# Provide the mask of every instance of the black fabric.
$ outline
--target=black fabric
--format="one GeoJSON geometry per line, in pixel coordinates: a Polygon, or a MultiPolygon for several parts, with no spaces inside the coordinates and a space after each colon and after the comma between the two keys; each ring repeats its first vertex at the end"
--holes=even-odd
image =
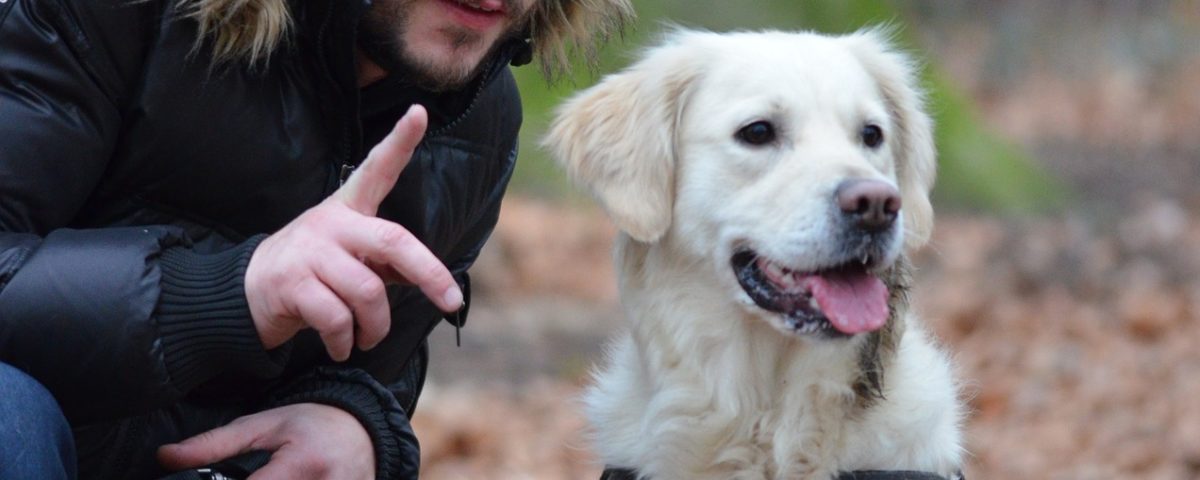
{"type": "MultiPolygon", "coordinates": [[[[263,404],[278,386],[332,364],[317,334],[306,330],[277,350],[264,351],[249,317],[242,284],[245,268],[261,236],[275,231],[334,192],[342,166],[356,166],[414,102],[430,111],[430,128],[394,189],[379,208],[379,216],[402,224],[448,265],[461,284],[495,224],[502,197],[514,167],[522,112],[508,62],[527,45],[517,40],[502,47],[481,76],[460,92],[419,91],[398,71],[362,92],[356,86],[353,58],[356,24],[369,2],[362,0],[294,0],[289,4],[297,27],[268,63],[212,65],[210,44],[193,50],[197,27],[174,0],[7,0],[0,8],[0,268],[0,360],[29,373],[54,394],[90,454],[118,473],[125,464],[153,469],[151,441],[174,441],[228,415],[193,417],[199,409],[263,404]],[[113,430],[134,422],[143,422],[137,441],[105,442],[113,430]]],[[[355,351],[344,367],[357,369],[412,410],[424,378],[424,339],[444,316],[414,288],[390,287],[393,325],[387,338],[371,352],[355,351]]],[[[240,406],[225,413],[254,413],[240,406]]]]}
{"type": "Polygon", "coordinates": [[[630,469],[607,467],[602,473],[600,480],[640,480],[636,472],[636,471],[630,469]]]}
{"type": "Polygon", "coordinates": [[[963,475],[959,473],[950,478],[945,477],[934,473],[914,471],[865,470],[861,471],[846,472],[839,475],[836,480],[963,480],[963,475]]]}
{"type": "MultiPolygon", "coordinates": [[[[949,479],[940,475],[928,472],[906,471],[864,470],[860,471],[845,472],[838,475],[834,480],[965,480],[961,472],[949,479]]],[[[640,480],[635,470],[609,467],[604,470],[600,480],[640,480]]]]}
{"type": "Polygon", "coordinates": [[[254,249],[265,236],[256,236],[232,249],[214,254],[201,254],[189,249],[167,249],[160,257],[162,275],[160,296],[156,314],[168,371],[174,384],[186,392],[223,370],[240,370],[258,378],[272,378],[282,372],[291,344],[265,352],[252,323],[244,321],[249,315],[243,283],[246,268],[254,249]]]}
{"type": "Polygon", "coordinates": [[[419,446],[404,410],[393,395],[360,370],[324,367],[309,375],[296,380],[276,393],[279,397],[271,406],[301,403],[318,403],[338,407],[354,415],[366,429],[373,441],[376,461],[376,478],[382,480],[417,479],[419,467],[419,446]]]}
{"type": "MultiPolygon", "coordinates": [[[[79,480],[114,480],[159,478],[170,473],[160,466],[154,454],[159,446],[180,441],[261,409],[261,405],[246,405],[240,399],[223,404],[209,401],[198,401],[191,398],[171,404],[161,409],[120,419],[75,426],[73,432],[79,456],[79,480]]],[[[238,399],[237,392],[225,392],[230,400],[238,399]]]]}

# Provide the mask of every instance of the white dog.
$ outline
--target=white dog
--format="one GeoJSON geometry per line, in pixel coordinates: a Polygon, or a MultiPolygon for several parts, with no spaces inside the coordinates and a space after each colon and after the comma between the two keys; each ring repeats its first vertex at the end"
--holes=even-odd
{"type": "Polygon", "coordinates": [[[829,479],[877,470],[916,471],[951,479],[961,471],[961,407],[950,363],[907,307],[906,252],[921,246],[930,234],[933,213],[927,196],[934,178],[935,151],[911,60],[892,49],[876,30],[836,37],[805,33],[764,32],[723,34],[677,30],[625,71],[610,76],[564,104],[545,141],[573,180],[592,191],[622,232],[615,251],[622,302],[631,321],[630,330],[616,341],[585,400],[597,450],[605,464],[627,470],[626,477],[657,479],[829,479]]]}

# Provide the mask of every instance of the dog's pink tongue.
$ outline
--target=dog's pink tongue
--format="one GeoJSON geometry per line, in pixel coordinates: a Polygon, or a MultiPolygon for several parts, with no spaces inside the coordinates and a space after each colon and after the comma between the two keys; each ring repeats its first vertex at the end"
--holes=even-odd
{"type": "Polygon", "coordinates": [[[813,275],[806,279],[813,296],[822,311],[836,329],[847,334],[854,334],[878,330],[886,323],[888,315],[888,290],[880,279],[865,272],[835,272],[822,275],[813,275]]]}

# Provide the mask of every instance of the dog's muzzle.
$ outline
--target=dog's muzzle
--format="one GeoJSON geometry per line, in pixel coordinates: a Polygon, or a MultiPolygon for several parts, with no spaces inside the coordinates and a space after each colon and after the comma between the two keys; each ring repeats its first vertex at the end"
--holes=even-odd
{"type": "Polygon", "coordinates": [[[882,328],[889,315],[887,286],[869,269],[869,264],[852,261],[809,272],[793,271],[759,255],[752,250],[744,249],[734,254],[731,263],[735,276],[743,290],[759,308],[782,315],[786,325],[798,334],[817,334],[830,338],[845,337],[882,328]]]}

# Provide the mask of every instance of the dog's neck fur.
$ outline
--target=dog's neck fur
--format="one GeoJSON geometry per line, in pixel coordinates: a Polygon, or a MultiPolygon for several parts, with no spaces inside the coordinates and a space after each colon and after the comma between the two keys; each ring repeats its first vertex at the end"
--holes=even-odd
{"type": "Polygon", "coordinates": [[[910,288],[910,265],[906,255],[901,255],[892,267],[885,271],[882,279],[889,290],[889,318],[882,329],[868,334],[859,354],[859,374],[853,386],[861,407],[865,407],[874,401],[882,397],[884,376],[888,368],[897,355],[896,351],[905,329],[904,319],[909,305],[908,293],[910,288]]]}
{"type": "MultiPolygon", "coordinates": [[[[786,335],[749,314],[733,300],[729,292],[712,283],[688,279],[712,278],[711,267],[703,258],[690,263],[663,254],[657,245],[640,243],[622,236],[615,251],[623,301],[628,312],[643,318],[632,318],[631,336],[642,366],[639,399],[647,403],[647,414],[662,418],[699,418],[732,439],[755,437],[753,450],[767,470],[759,472],[767,478],[831,474],[836,472],[790,470],[809,462],[796,456],[818,449],[837,450],[836,439],[823,446],[821,439],[839,438],[845,420],[854,418],[881,398],[887,370],[897,354],[907,308],[907,262],[902,259],[882,278],[890,290],[890,318],[882,330],[847,340],[804,339],[786,335]],[[720,319],[720,323],[672,330],[671,326],[697,319],[720,319]],[[813,435],[774,436],[776,427],[810,431],[813,435]],[[721,314],[715,315],[712,308],[723,304],[721,314]],[[701,391],[682,390],[700,385],[701,391]],[[812,410],[794,411],[798,405],[812,410]],[[648,413],[661,405],[663,411],[648,413]],[[720,303],[713,298],[730,298],[720,303]],[[779,444],[783,441],[805,444],[779,444]],[[659,272],[674,272],[667,277],[659,272]]],[[[707,471],[722,461],[724,447],[691,445],[672,455],[659,455],[707,471]]],[[[690,439],[680,439],[682,448],[690,439]]],[[[725,463],[741,464],[741,459],[725,463]]],[[[827,459],[827,452],[816,455],[827,459]]]]}

